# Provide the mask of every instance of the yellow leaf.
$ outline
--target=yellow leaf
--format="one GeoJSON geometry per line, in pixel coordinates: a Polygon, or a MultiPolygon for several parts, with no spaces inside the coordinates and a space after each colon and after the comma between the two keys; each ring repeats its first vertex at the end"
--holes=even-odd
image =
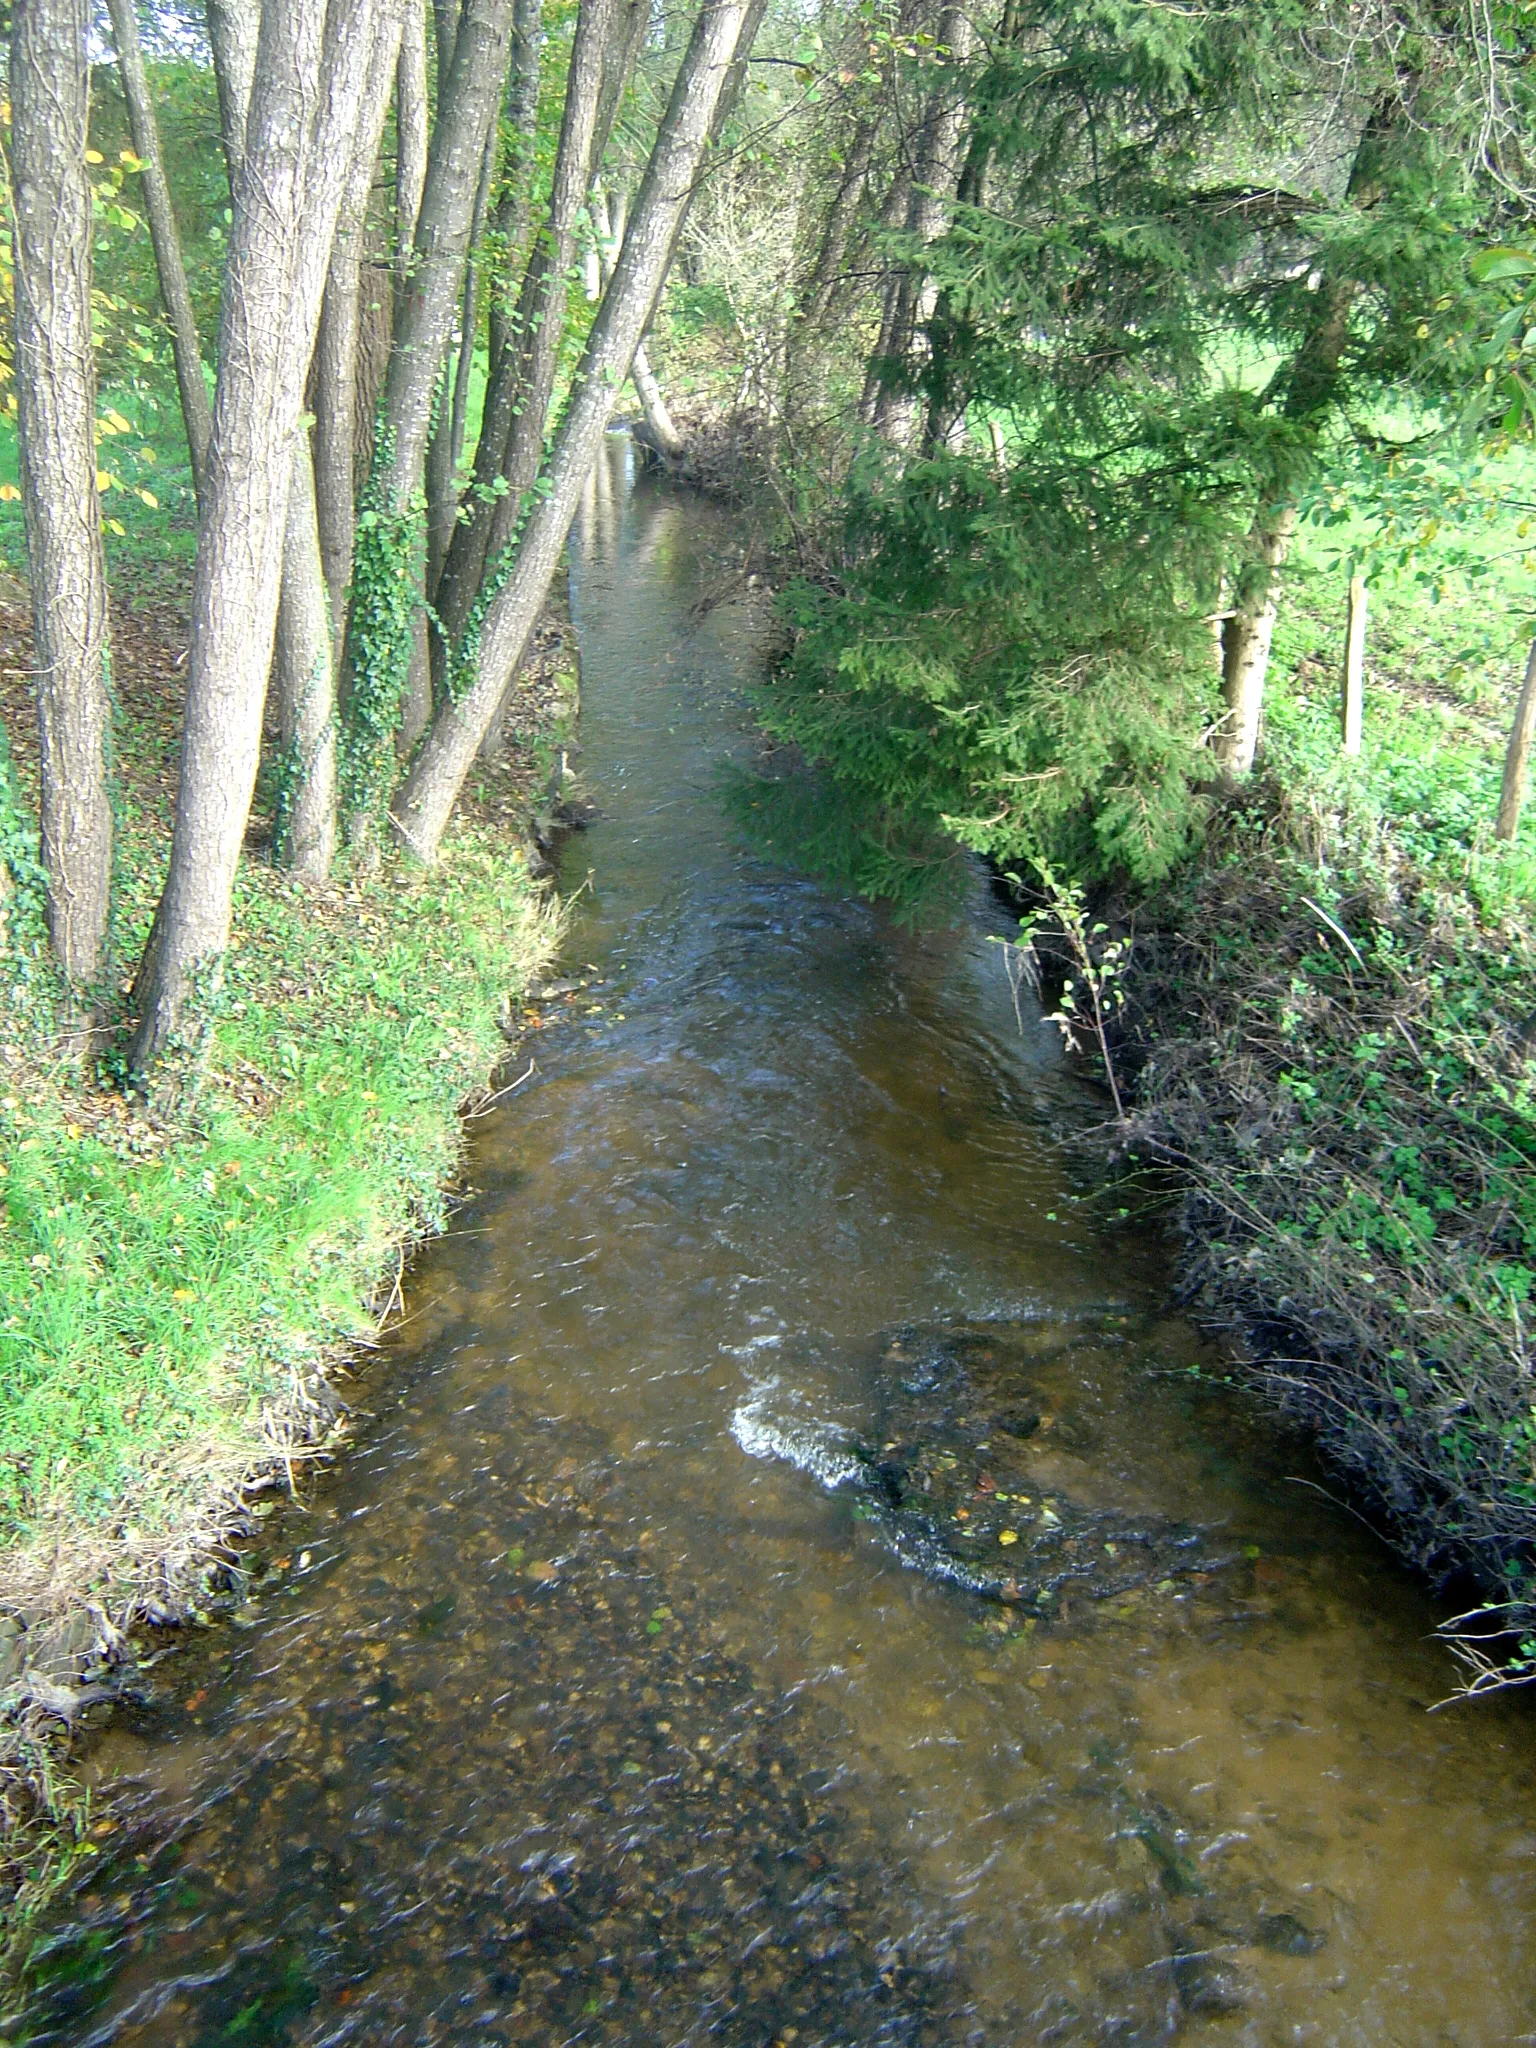
{"type": "Polygon", "coordinates": [[[124,434],[132,431],[131,423],[119,412],[114,409],[108,409],[104,416],[116,433],[124,434]]]}
{"type": "Polygon", "coordinates": [[[9,502],[20,501],[21,493],[17,486],[9,483],[0,484],[0,501],[9,502]]]}
{"type": "Polygon", "coordinates": [[[122,523],[115,519],[109,519],[104,522],[106,529],[117,537],[126,537],[126,530],[122,523]]]}
{"type": "Polygon", "coordinates": [[[155,495],[146,489],[140,488],[136,494],[145,505],[151,508],[158,509],[159,502],[155,495]]]}
{"type": "Polygon", "coordinates": [[[89,164],[99,165],[105,162],[103,155],[97,151],[89,149],[85,153],[85,161],[89,164]]]}
{"type": "Polygon", "coordinates": [[[189,1288],[179,1287],[172,1290],[172,1299],[178,1301],[189,1301],[195,1299],[195,1292],[189,1288]]]}
{"type": "Polygon", "coordinates": [[[1000,1545],[1009,1546],[1018,1543],[1018,1536],[1017,1531],[1010,1529],[1004,1529],[999,1532],[998,1538],[1000,1545]]]}

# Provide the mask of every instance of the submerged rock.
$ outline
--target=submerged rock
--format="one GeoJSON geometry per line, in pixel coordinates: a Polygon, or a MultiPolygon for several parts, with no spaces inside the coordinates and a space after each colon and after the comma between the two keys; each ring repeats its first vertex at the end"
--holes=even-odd
{"type": "Polygon", "coordinates": [[[1093,1435],[1076,1417],[1060,1415],[1031,1385],[1046,1361],[1070,1345],[1073,1333],[1062,1329],[1059,1344],[1042,1343],[1042,1326],[977,1323],[930,1328],[902,1327],[883,1340],[878,1443],[850,1445],[844,1469],[863,1495],[857,1512],[905,1563],[986,1599],[1023,1605],[1043,1615],[1058,1613],[1070,1598],[1101,1600],[1137,1594],[1148,1587],[1169,1594],[1233,1561],[1203,1530],[1162,1516],[1074,1500],[1060,1484],[1059,1459],[1044,1454],[1060,1449],[1091,1458],[1093,1435]]]}

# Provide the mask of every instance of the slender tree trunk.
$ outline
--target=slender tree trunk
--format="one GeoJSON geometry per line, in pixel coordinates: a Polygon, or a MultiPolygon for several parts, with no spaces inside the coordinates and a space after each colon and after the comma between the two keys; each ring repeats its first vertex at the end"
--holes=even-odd
{"type": "Polygon", "coordinates": [[[398,62],[396,100],[397,153],[396,162],[396,244],[395,248],[396,314],[406,289],[427,173],[429,120],[427,73],[425,0],[406,0],[398,62]]]}
{"type": "MultiPolygon", "coordinates": [[[[467,0],[433,9],[438,61],[438,103],[404,268],[399,273],[391,351],[381,407],[382,440],[374,469],[379,511],[388,522],[414,521],[424,483],[427,445],[466,257],[488,125],[495,119],[509,52],[512,0],[467,0]]],[[[401,678],[399,747],[406,748],[431,717],[431,683],[424,628],[412,619],[406,643],[369,652],[387,674],[401,678]]],[[[425,122],[425,70],[417,80],[412,47],[410,99],[421,84],[420,121],[425,122]]],[[[407,69],[403,45],[399,108],[402,121],[407,119],[407,69]]],[[[413,0],[406,43],[421,17],[413,0]]],[[[407,198],[403,192],[399,209],[403,245],[407,198]]],[[[365,838],[371,828],[360,812],[356,826],[365,838]]],[[[424,596],[424,563],[413,571],[424,596]]]]}
{"type": "Polygon", "coordinates": [[[462,451],[472,370],[478,301],[478,272],[476,254],[484,235],[499,140],[499,121],[493,116],[487,135],[472,220],[459,313],[458,346],[445,372],[427,458],[427,501],[428,511],[426,588],[429,599],[434,595],[457,515],[456,473],[462,451]]]}
{"type": "Polygon", "coordinates": [[[261,12],[260,0],[206,0],[207,20],[221,114],[221,127],[232,194],[244,150],[244,139],[255,73],[261,12]]]}
{"type": "MultiPolygon", "coordinates": [[[[1271,502],[1260,514],[1249,536],[1247,564],[1237,583],[1237,596],[1223,631],[1223,677],[1227,714],[1214,736],[1214,753],[1223,772],[1241,776],[1251,770],[1277,609],[1279,577],[1296,523],[1296,509],[1271,502]]],[[[1306,429],[1314,446],[1336,397],[1359,284],[1351,278],[1325,275],[1318,287],[1316,314],[1290,367],[1283,417],[1306,429]]],[[[1364,215],[1380,199],[1382,162],[1393,131],[1405,117],[1405,102],[1395,86],[1376,103],[1362,129],[1347,188],[1347,201],[1364,215]]]]}
{"type": "Polygon", "coordinates": [[[300,432],[294,458],[284,542],[284,565],[273,674],[282,757],[281,785],[274,834],[274,853],[280,861],[306,880],[323,880],[329,872],[336,844],[336,711],[335,662],[329,596],[322,568],[313,461],[307,433],[300,432]]]}
{"type": "Polygon", "coordinates": [[[164,169],[159,134],[140,41],[134,0],[107,0],[135,153],[140,162],[142,184],[161,293],[171,332],[173,356],[196,491],[201,495],[211,417],[195,317],[187,280],[179,234],[164,169]]]}
{"type": "Polygon", "coordinates": [[[359,385],[363,306],[363,265],[368,207],[392,82],[398,65],[400,28],[397,20],[381,25],[359,137],[329,266],[311,377],[314,416],[313,459],[316,512],[322,568],[330,603],[334,647],[340,649],[344,630],[346,593],[352,573],[357,482],[357,425],[360,412],[372,413],[376,390],[360,403],[359,385]]]}
{"type": "MultiPolygon", "coordinates": [[[[1224,774],[1241,777],[1252,771],[1270,652],[1279,605],[1280,577],[1298,521],[1295,501],[1267,506],[1258,514],[1248,540],[1248,559],[1222,633],[1224,718],[1214,737],[1215,758],[1224,774]]],[[[1337,280],[1321,285],[1318,314],[1293,362],[1284,413],[1287,418],[1318,433],[1331,405],[1348,336],[1350,312],[1359,288],[1350,280],[1337,280]]]]}
{"type": "Polygon", "coordinates": [[[406,287],[400,304],[383,402],[383,423],[389,446],[381,451],[380,493],[383,506],[392,517],[402,513],[420,488],[433,407],[462,282],[488,127],[498,108],[508,59],[512,0],[467,0],[454,42],[450,75],[439,83],[439,110],[432,136],[406,287]]]}
{"type": "Polygon", "coordinates": [[[1279,588],[1278,573],[1286,558],[1297,521],[1295,508],[1276,507],[1252,536],[1255,592],[1226,617],[1222,637],[1224,716],[1215,748],[1224,773],[1243,777],[1252,769],[1260,725],[1265,679],[1278,607],[1279,588]]]}
{"type": "Polygon", "coordinates": [[[1530,754],[1536,734],[1536,642],[1532,642],[1505,757],[1500,798],[1495,829],[1495,839],[1507,843],[1515,840],[1528,787],[1530,754]]]}
{"type": "Polygon", "coordinates": [[[611,412],[614,394],[623,382],[665,279],[748,9],[747,0],[705,0],[677,76],[612,282],[593,325],[539,495],[526,519],[512,571],[486,609],[468,690],[445,701],[397,799],[393,815],[399,841],[420,859],[433,861],[468,767],[524,653],[611,412]]]}
{"type": "Polygon", "coordinates": [[[14,0],[11,20],[10,73],[16,381],[22,491],[29,564],[40,734],[42,854],[48,882],[47,913],[53,949],[71,989],[94,983],[104,971],[112,860],[108,614],[95,457],[96,398],[91,305],[92,198],[85,165],[88,129],[90,9],[86,0],[14,0]]]}
{"type": "Polygon", "coordinates": [[[508,96],[508,121],[517,139],[514,173],[508,177],[491,219],[491,232],[503,268],[490,293],[488,320],[488,347],[492,378],[508,344],[510,316],[516,301],[513,286],[531,212],[532,180],[536,135],[542,19],[542,0],[515,0],[511,83],[508,96]]]}
{"type": "Polygon", "coordinates": [[[868,116],[856,125],[837,190],[828,209],[814,261],[805,287],[803,327],[814,331],[825,321],[830,311],[843,273],[849,238],[865,193],[871,165],[877,124],[868,116]]]}
{"type": "Polygon", "coordinates": [[[466,627],[488,561],[506,545],[538,470],[564,326],[566,278],[574,258],[576,227],[590,187],[605,47],[613,21],[615,0],[581,0],[570,61],[564,113],[553,178],[548,219],[525,272],[512,332],[488,384],[469,507],[454,529],[436,590],[435,607],[445,638],[437,640],[433,658],[444,668],[466,627]]]}
{"type": "MultiPolygon", "coordinates": [[[[676,428],[643,341],[636,348],[631,368],[631,380],[642,407],[649,443],[668,465],[679,465],[687,458],[687,444],[676,428]]],[[[589,204],[596,236],[594,251],[598,260],[599,291],[609,281],[626,230],[625,205],[621,194],[610,213],[606,193],[595,187],[589,204]]],[[[600,294],[589,290],[589,296],[595,299],[600,294]]]]}
{"type": "Polygon", "coordinates": [[[273,645],[295,442],[335,228],[357,142],[379,18],[390,0],[336,0],[328,21],[304,0],[265,0],[229,247],[204,510],[193,582],[187,694],[170,872],[135,991],[141,1019],[131,1052],[135,1070],[148,1074],[176,1044],[201,1037],[200,1001],[218,984],[228,937],[234,879],[259,758],[263,702],[273,645]]]}
{"type": "MultiPolygon", "coordinates": [[[[961,146],[968,105],[953,71],[941,74],[918,141],[906,221],[908,231],[924,247],[943,234],[964,165],[961,146]]],[[[910,358],[919,347],[922,330],[934,311],[938,296],[930,278],[910,268],[892,282],[882,328],[880,352],[887,361],[910,358]]],[[[898,446],[910,446],[916,432],[918,409],[916,393],[905,385],[885,380],[874,394],[870,416],[877,433],[898,446]]],[[[973,33],[969,15],[962,7],[946,6],[938,19],[937,40],[952,51],[957,64],[969,54],[973,33]]]]}
{"type": "Polygon", "coordinates": [[[1341,746],[1346,757],[1357,757],[1361,752],[1363,728],[1364,657],[1368,607],[1367,585],[1364,576],[1356,574],[1350,578],[1341,701],[1341,746]]]}

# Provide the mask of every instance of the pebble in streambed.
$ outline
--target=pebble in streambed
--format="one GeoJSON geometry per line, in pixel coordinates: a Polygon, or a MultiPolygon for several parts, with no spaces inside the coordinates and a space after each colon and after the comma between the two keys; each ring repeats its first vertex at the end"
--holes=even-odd
{"type": "Polygon", "coordinates": [[[383,1577],[356,1570],[332,1590],[297,1656],[308,1665],[245,1699],[235,1690],[209,1725],[234,1773],[168,1837],[147,1796],[122,1852],[75,1887],[75,1923],[44,1944],[34,1975],[31,2042],[116,2042],[187,2048],[228,2040],[328,2044],[697,2043],[804,2048],[937,2048],[960,2037],[945,2014],[953,1990],[943,1952],[915,1946],[899,1873],[843,1806],[800,1707],[756,1686],[743,1666],[712,1649],[700,1594],[645,1542],[627,1542],[609,1518],[606,1456],[567,1421],[506,1475],[507,1522],[465,1529],[457,1584],[434,1584],[415,1555],[383,1577]]]}

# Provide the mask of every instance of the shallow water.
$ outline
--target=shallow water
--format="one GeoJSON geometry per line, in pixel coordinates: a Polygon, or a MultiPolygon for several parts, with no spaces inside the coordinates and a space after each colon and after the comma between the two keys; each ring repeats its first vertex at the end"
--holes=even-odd
{"type": "Polygon", "coordinates": [[[962,928],[915,937],[744,850],[720,807],[719,764],[751,754],[738,691],[759,657],[750,600],[695,610],[741,558],[730,515],[642,477],[612,442],[572,550],[585,683],[581,768],[604,817],[568,844],[562,883],[578,900],[566,972],[588,985],[547,1005],[530,1080],[475,1128],[469,1204],[415,1264],[405,1319],[364,1388],[363,1447],[305,1508],[274,1521],[264,1597],[149,1673],[152,1698],[95,1755],[129,1814],[41,1959],[30,2038],[63,2043],[785,2043],[1153,2043],[1501,2044],[1535,2039],[1536,1739],[1520,1702],[1425,1713],[1452,1682],[1427,1600],[1319,1491],[1305,1454],[1189,1368],[1221,1364],[1166,1306],[1168,1249],[1089,1190],[1068,1141],[1103,1112],[1033,1016],[1018,1026],[982,887],[962,928]],[[1030,1409],[1017,1434],[976,1440],[975,1524],[1027,1562],[1059,1521],[1085,1561],[1053,1600],[987,1600],[905,1562],[866,1480],[872,1460],[921,1431],[927,1385],[909,1361],[959,1345],[1030,1409]],[[1122,1527],[1153,1530],[1161,1575],[1127,1573],[1122,1527]]]}

